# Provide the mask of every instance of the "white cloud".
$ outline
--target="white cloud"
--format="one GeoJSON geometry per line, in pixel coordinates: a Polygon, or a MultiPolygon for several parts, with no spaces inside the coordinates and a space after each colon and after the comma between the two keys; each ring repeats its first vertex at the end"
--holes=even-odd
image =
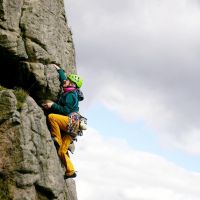
{"type": "Polygon", "coordinates": [[[80,137],[76,145],[75,155],[71,155],[78,173],[76,180],[78,197],[84,200],[92,199],[93,200],[131,200],[135,199],[140,200],[198,200],[200,195],[200,174],[191,172],[179,167],[159,156],[145,152],[137,151],[129,147],[125,141],[112,140],[101,136],[98,132],[91,128],[85,132],[84,136],[80,137]]]}
{"type": "MultiPolygon", "coordinates": [[[[200,154],[200,138],[198,120],[196,123],[192,122],[193,116],[184,116],[184,114],[187,114],[186,110],[178,112],[176,109],[170,109],[169,105],[162,103],[166,100],[162,93],[158,93],[157,91],[145,89],[144,87],[133,86],[129,87],[130,86],[124,87],[119,84],[116,87],[112,85],[108,86],[106,90],[104,90],[99,93],[99,97],[106,107],[110,109],[119,114],[128,121],[132,121],[140,119],[144,120],[150,128],[156,132],[160,138],[163,143],[164,141],[166,145],[181,149],[184,151],[194,154],[200,154]],[[132,95],[129,94],[132,93],[132,95]]],[[[199,116],[196,116],[200,120],[199,116]]]]}
{"type": "Polygon", "coordinates": [[[84,77],[84,85],[83,89],[87,98],[83,105],[91,103],[97,99],[103,99],[104,103],[111,109],[132,120],[139,118],[146,120],[146,123],[152,125],[155,129],[163,138],[163,140],[169,140],[170,143],[191,153],[200,153],[200,93],[198,92],[200,83],[199,75],[200,71],[199,51],[200,45],[200,6],[199,1],[195,0],[125,0],[113,1],[101,0],[103,1],[91,0],[85,1],[75,0],[66,4],[74,38],[77,58],[77,64],[78,70],[84,77]]]}

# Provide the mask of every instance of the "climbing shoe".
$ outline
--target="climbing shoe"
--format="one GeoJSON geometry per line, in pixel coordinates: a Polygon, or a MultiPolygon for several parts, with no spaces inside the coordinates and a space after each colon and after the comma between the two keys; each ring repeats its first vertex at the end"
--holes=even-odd
{"type": "Polygon", "coordinates": [[[64,178],[64,179],[73,178],[74,178],[78,175],[74,172],[72,175],[66,175],[65,173],[64,178]]]}

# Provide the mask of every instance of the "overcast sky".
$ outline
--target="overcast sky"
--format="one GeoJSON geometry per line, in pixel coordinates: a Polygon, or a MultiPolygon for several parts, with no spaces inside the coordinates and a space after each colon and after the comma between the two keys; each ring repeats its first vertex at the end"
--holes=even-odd
{"type": "MultiPolygon", "coordinates": [[[[199,163],[200,149],[200,95],[199,91],[200,79],[199,80],[200,68],[199,52],[200,46],[200,0],[111,0],[110,1],[104,0],[99,1],[95,0],[65,0],[67,18],[72,31],[76,50],[77,70],[84,78],[84,85],[83,90],[87,99],[81,106],[85,108],[86,112],[92,106],[104,105],[108,110],[129,123],[135,123],[142,121],[162,144],[164,142],[167,148],[176,148],[188,155],[195,156],[199,163]]],[[[157,199],[154,196],[150,197],[138,196],[137,200],[157,199]]],[[[173,174],[169,168],[170,177],[180,169],[173,166],[172,165],[173,174]]],[[[193,200],[196,198],[191,196],[192,192],[184,199],[188,200],[193,200]]],[[[181,180],[185,175],[195,177],[188,172],[183,172],[184,176],[179,179],[181,180]]],[[[175,196],[173,200],[183,199],[182,196],[175,196]]],[[[120,199],[133,199],[133,196],[127,196],[120,199]]],[[[135,149],[132,149],[128,155],[134,155],[135,149]]],[[[160,157],[153,164],[160,163],[160,157]]],[[[98,113],[95,113],[96,119],[98,122],[98,113]]],[[[103,135],[104,133],[97,130],[98,134],[103,135]]],[[[143,162],[149,162],[148,157],[143,156],[148,160],[143,162]]],[[[166,166],[171,165],[166,161],[166,166]]],[[[133,165],[135,160],[133,156],[133,165]]],[[[105,197],[105,200],[110,199],[105,197]]]]}
{"type": "Polygon", "coordinates": [[[76,167],[78,171],[78,175],[76,179],[76,182],[79,200],[162,200],[199,200],[200,192],[200,174],[190,172],[159,156],[145,152],[134,150],[124,141],[114,139],[109,141],[104,139],[100,133],[93,129],[90,129],[85,136],[78,141],[76,152],[73,156],[76,167]]]}

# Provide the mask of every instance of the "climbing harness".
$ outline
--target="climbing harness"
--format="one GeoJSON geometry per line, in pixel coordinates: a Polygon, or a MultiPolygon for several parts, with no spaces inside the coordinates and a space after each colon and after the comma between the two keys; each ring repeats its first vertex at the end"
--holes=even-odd
{"type": "Polygon", "coordinates": [[[69,115],[69,124],[67,130],[68,133],[74,138],[76,138],[78,136],[82,136],[83,134],[83,130],[86,130],[87,128],[87,118],[84,117],[77,112],[74,112],[69,115]]]}

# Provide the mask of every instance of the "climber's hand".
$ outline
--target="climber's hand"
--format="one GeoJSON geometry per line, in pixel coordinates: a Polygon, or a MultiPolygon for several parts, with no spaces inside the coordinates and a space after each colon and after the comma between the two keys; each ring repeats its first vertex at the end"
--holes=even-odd
{"type": "Polygon", "coordinates": [[[61,68],[55,64],[51,64],[58,70],[61,68]]]}
{"type": "Polygon", "coordinates": [[[42,104],[43,108],[46,109],[50,109],[54,102],[50,101],[52,102],[47,102],[42,104]]]}
{"type": "Polygon", "coordinates": [[[46,105],[47,109],[51,108],[51,106],[52,106],[54,102],[47,102],[46,105]]]}

